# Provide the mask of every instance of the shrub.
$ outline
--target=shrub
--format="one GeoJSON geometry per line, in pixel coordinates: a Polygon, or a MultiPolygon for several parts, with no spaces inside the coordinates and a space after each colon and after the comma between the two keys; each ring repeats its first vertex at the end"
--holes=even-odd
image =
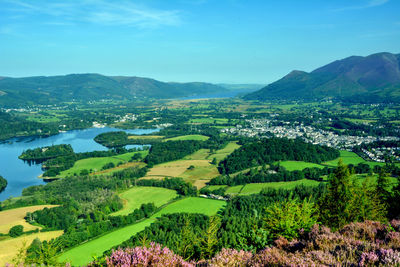
{"type": "Polygon", "coordinates": [[[22,235],[23,233],[23,226],[21,225],[15,225],[17,226],[13,226],[9,231],[9,235],[12,237],[17,237],[22,235]]]}

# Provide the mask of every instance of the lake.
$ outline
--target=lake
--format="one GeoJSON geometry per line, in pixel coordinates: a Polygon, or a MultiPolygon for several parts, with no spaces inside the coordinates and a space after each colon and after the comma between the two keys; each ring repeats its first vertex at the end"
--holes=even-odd
{"type": "MultiPolygon", "coordinates": [[[[39,147],[63,144],[70,144],[73,148],[75,152],[87,152],[99,150],[107,150],[107,148],[97,143],[93,139],[94,137],[101,133],[112,131],[121,131],[121,129],[111,128],[106,127],[104,128],[92,128],[81,130],[75,130],[62,133],[52,136],[44,138],[35,138],[31,137],[11,139],[5,142],[0,144],[0,175],[4,177],[8,182],[6,189],[0,193],[0,202],[10,197],[16,197],[21,195],[23,188],[35,185],[46,184],[43,180],[38,178],[39,175],[43,173],[40,164],[34,164],[30,165],[22,160],[18,159],[18,156],[25,150],[39,147]]],[[[132,130],[124,130],[125,132],[138,135],[151,133],[159,131],[161,129],[134,129],[132,130]]],[[[139,145],[135,147],[143,147],[139,145]]]]}

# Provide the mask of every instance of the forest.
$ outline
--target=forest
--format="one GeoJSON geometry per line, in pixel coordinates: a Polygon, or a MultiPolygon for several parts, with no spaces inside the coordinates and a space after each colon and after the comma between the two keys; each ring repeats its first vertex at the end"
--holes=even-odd
{"type": "Polygon", "coordinates": [[[289,160],[302,161],[316,163],[320,163],[324,161],[332,160],[339,157],[339,151],[332,148],[306,143],[298,139],[293,140],[282,138],[265,138],[257,142],[245,143],[238,149],[228,156],[227,158],[220,162],[218,167],[221,173],[226,174],[230,174],[252,167],[265,164],[270,164],[282,160],[289,160]]]}

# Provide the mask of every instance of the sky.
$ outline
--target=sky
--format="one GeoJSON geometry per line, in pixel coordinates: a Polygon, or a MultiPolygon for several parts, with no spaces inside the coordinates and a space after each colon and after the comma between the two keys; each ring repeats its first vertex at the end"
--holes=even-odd
{"type": "Polygon", "coordinates": [[[99,0],[0,0],[0,76],[16,77],[62,75],[73,73],[98,73],[106,75],[118,75],[148,77],[163,81],[181,82],[198,81],[217,83],[252,83],[265,84],[275,81],[293,70],[311,71],[332,61],[354,55],[364,56],[380,52],[400,53],[400,0],[394,0],[253,0],[99,0]]]}

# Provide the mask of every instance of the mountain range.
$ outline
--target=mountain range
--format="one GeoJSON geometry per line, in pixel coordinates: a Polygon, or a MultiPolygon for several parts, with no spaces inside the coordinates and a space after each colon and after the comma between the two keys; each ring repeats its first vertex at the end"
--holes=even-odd
{"type": "Polygon", "coordinates": [[[327,98],[336,98],[344,100],[362,102],[400,102],[400,54],[393,54],[384,52],[370,55],[365,57],[359,56],[353,56],[340,60],[335,61],[308,73],[303,71],[294,70],[279,80],[266,86],[259,90],[244,96],[245,99],[252,100],[291,99],[305,99],[309,100],[327,98]]]}
{"type": "Polygon", "coordinates": [[[36,104],[52,104],[74,100],[85,101],[108,99],[118,99],[151,98],[165,99],[192,96],[203,94],[229,92],[227,88],[214,84],[198,82],[185,83],[163,82],[148,78],[119,76],[106,76],[98,74],[72,74],[60,76],[43,76],[19,78],[0,77],[0,106],[8,106],[36,104]]]}

